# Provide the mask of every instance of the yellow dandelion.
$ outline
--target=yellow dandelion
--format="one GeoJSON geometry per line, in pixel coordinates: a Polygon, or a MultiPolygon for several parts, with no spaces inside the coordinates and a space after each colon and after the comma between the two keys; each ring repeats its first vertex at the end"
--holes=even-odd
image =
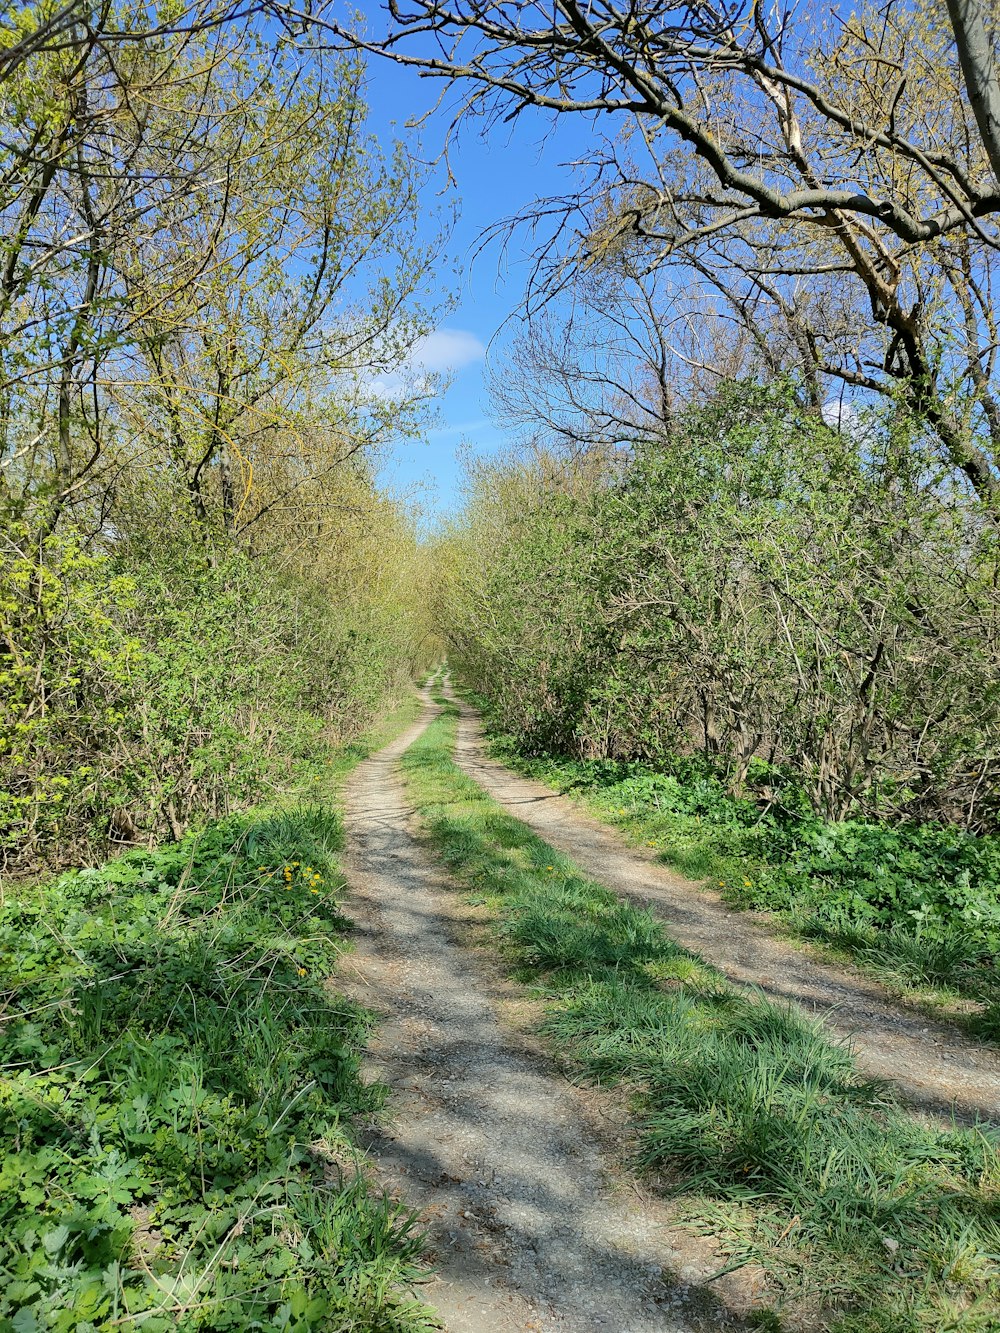
{"type": "Polygon", "coordinates": [[[264,872],[268,869],[267,868],[266,866],[259,866],[258,868],[258,872],[264,872]]]}
{"type": "Polygon", "coordinates": [[[750,880],[745,878],[744,882],[744,886],[747,887],[751,887],[752,885],[750,880]]]}
{"type": "Polygon", "coordinates": [[[319,890],[315,888],[313,888],[309,891],[314,894],[318,894],[319,890]]]}
{"type": "Polygon", "coordinates": [[[297,970],[297,974],[301,977],[307,976],[307,970],[303,967],[299,967],[297,970]]]}

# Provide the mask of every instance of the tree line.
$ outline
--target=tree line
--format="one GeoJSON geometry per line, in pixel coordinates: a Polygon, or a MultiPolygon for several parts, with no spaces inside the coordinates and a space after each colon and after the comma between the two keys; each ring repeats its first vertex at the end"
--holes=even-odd
{"type": "Polygon", "coordinates": [[[453,664],[526,753],[629,760],[699,753],[735,794],[752,794],[765,806],[811,807],[827,817],[912,818],[955,821],[972,830],[995,830],[1000,813],[997,739],[1000,734],[1000,559],[992,520],[979,500],[941,475],[932,447],[904,414],[855,419],[850,430],[828,425],[799,404],[794,385],[741,382],[726,385],[623,454],[544,452],[473,466],[466,508],[440,544],[443,612],[453,664]]]}
{"type": "Polygon", "coordinates": [[[575,118],[589,125],[576,190],[533,206],[506,227],[534,227],[537,243],[521,335],[494,374],[498,414],[522,433],[521,455],[473,469],[466,510],[442,544],[444,613],[457,663],[528,750],[623,758],[700,751],[738,792],[755,782],[766,805],[789,780],[800,798],[834,819],[855,813],[955,820],[971,829],[995,828],[998,802],[998,552],[997,270],[1000,162],[995,71],[1000,13],[989,0],[896,0],[846,11],[733,1],[722,5],[514,0],[389,0],[385,25],[362,45],[450,87],[455,119],[492,127],[507,118],[575,118]]]}
{"type": "Polygon", "coordinates": [[[416,238],[422,171],[401,146],[382,147],[366,129],[362,63],[357,56],[305,49],[289,19],[274,6],[197,0],[189,6],[69,5],[7,11],[0,71],[0,523],[0,862],[11,868],[98,857],[122,844],[181,834],[195,820],[264,794],[323,735],[353,736],[412,666],[424,635],[413,521],[375,485],[374,459],[379,445],[417,429],[424,405],[420,394],[388,396],[377,391],[378,376],[399,365],[435,315],[419,298],[435,250],[416,238]]]}

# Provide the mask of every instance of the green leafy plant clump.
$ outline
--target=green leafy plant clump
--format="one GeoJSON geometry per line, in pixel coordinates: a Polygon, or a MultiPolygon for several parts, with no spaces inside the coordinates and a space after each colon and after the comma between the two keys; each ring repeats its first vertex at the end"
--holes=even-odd
{"type": "Polygon", "coordinates": [[[434,1326],[405,1291],[421,1273],[421,1244],[412,1215],[370,1188],[350,1140],[349,1118],[377,1110],[382,1093],[359,1078],[358,1049],[371,1020],[364,1010],[331,992],[326,982],[344,948],[347,923],[338,910],[340,821],[328,808],[306,806],[232,816],[159,850],[130,853],[101,869],[72,872],[0,907],[0,988],[2,992],[0,1132],[8,1149],[0,1171],[0,1331],[88,1333],[97,1329],[367,1330],[394,1333],[434,1326]]]}
{"type": "Polygon", "coordinates": [[[709,879],[734,906],[778,912],[797,933],[841,949],[876,971],[904,985],[942,989],[978,1000],[987,1008],[974,1021],[985,1034],[994,1028],[995,976],[1000,954],[1000,839],[934,823],[883,823],[854,818],[834,823],[820,818],[773,769],[751,770],[747,783],[768,789],[771,799],[733,796],[703,757],[666,757],[653,763],[524,756],[507,737],[495,740],[498,753],[521,771],[583,799],[589,808],[642,844],[654,846],[665,860],[692,877],[709,879]]]}
{"type": "Polygon", "coordinates": [[[451,763],[454,721],[446,713],[403,758],[411,789],[433,844],[461,884],[491,908],[508,967],[520,980],[539,987],[546,1000],[545,1027],[565,1059],[596,1080],[620,1085],[633,1096],[639,1119],[638,1163],[676,1197],[690,1226],[713,1236],[720,1249],[720,1273],[752,1263],[766,1270],[778,1292],[778,1324],[789,1315],[841,1333],[905,1333],[931,1329],[994,1330],[1000,1302],[1000,1142],[989,1128],[942,1131],[910,1119],[895,1103],[890,1088],[859,1076],[849,1052],[827,1040],[820,1025],[750,989],[738,988],[670,939],[655,919],[581,876],[575,867],[494,803],[451,763]]]}

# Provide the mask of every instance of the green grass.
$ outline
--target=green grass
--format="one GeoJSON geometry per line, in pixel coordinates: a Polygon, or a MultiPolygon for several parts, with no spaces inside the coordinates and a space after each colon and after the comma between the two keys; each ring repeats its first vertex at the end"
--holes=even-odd
{"type": "Polygon", "coordinates": [[[454,709],[448,709],[403,757],[407,781],[433,845],[464,889],[489,907],[509,972],[545,997],[545,1029],[563,1058],[592,1079],[620,1086],[637,1110],[637,1165],[678,1198],[689,1225],[715,1237],[723,1255],[720,1270],[758,1263],[773,1276],[784,1312],[822,1309],[822,1325],[843,1333],[897,1333],[1000,1329],[1000,1143],[994,1131],[925,1129],[896,1106],[890,1088],[859,1076],[847,1051],[825,1039],[821,1027],[751,989],[738,988],[671,940],[652,916],[627,905],[593,882],[503,810],[453,765],[454,709]]]}
{"type": "MultiPolygon", "coordinates": [[[[99,869],[75,872],[8,897],[0,907],[0,1061],[0,1131],[7,1149],[0,1171],[0,1333],[90,1333],[98,1328],[404,1332],[436,1326],[406,1293],[422,1273],[420,1238],[411,1215],[368,1185],[351,1142],[350,1117],[377,1112],[383,1092],[360,1081],[358,1052],[373,1019],[363,1009],[335,994],[326,983],[348,943],[349,924],[339,911],[341,820],[327,805],[307,804],[235,815],[168,847],[130,853],[99,869]]],[[[339,777],[367,746],[331,765],[339,777]]],[[[390,725],[398,726],[412,711],[408,704],[390,725]]]]}
{"type": "Polygon", "coordinates": [[[717,887],[733,907],[770,911],[789,934],[823,947],[830,955],[849,959],[900,993],[923,1001],[930,1009],[944,1007],[976,1036],[1000,1040],[1000,999],[995,982],[1000,959],[1000,838],[974,836],[939,825],[887,825],[851,819],[835,825],[819,819],[798,802],[767,810],[757,800],[734,798],[702,762],[682,758],[662,765],[523,756],[508,739],[493,737],[494,751],[514,768],[580,800],[591,813],[620,829],[633,843],[655,848],[660,859],[688,876],[717,887]]]}

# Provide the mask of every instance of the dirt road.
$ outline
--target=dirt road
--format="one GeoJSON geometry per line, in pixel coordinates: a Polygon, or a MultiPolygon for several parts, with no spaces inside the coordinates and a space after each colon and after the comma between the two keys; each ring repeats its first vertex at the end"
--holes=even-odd
{"type": "Polygon", "coordinates": [[[409,831],[410,813],[395,769],[398,758],[438,710],[429,704],[420,723],[358,769],[347,791],[349,914],[358,923],[357,946],[336,983],[384,1016],[365,1071],[392,1087],[387,1123],[366,1143],[375,1171],[388,1188],[422,1211],[434,1247],[439,1277],[420,1294],[437,1309],[450,1333],[511,1333],[515,1330],[562,1330],[566,1333],[698,1333],[745,1326],[717,1298],[737,1310],[757,1304],[750,1273],[727,1276],[707,1290],[706,1281],[721,1265],[710,1243],[676,1230],[664,1205],[646,1196],[616,1166],[612,1140],[621,1125],[595,1126],[594,1097],[571,1087],[545,1053],[503,1015],[520,994],[493,970],[488,954],[467,944],[476,917],[409,831]]]}
{"type": "Polygon", "coordinates": [[[461,712],[456,762],[496,800],[599,883],[657,913],[680,944],[701,954],[735,981],[756,984],[775,1000],[795,1002],[808,1012],[820,1014],[832,1032],[850,1042],[867,1073],[893,1080],[910,1103],[934,1114],[970,1122],[985,1120],[1000,1123],[1000,1050],[968,1040],[958,1030],[891,1001],[876,983],[850,971],[822,963],[768,933],[763,925],[727,907],[717,896],[667,869],[645,850],[630,846],[613,830],[586,815],[576,803],[518,775],[487,757],[478,718],[468,706],[456,700],[461,712]]]}
{"type": "MultiPolygon", "coordinates": [[[[746,1269],[715,1279],[724,1264],[711,1242],[678,1228],[667,1205],[641,1189],[621,1165],[628,1118],[620,1094],[580,1090],[568,1083],[547,1051],[530,1035],[530,1000],[503,977],[482,942],[484,912],[468,905],[421,843],[396,769],[399,758],[438,711],[429,701],[418,724],[356,771],[346,794],[348,911],[358,925],[357,948],[336,982],[383,1017],[368,1054],[366,1073],[392,1088],[386,1122],[373,1128],[364,1146],[384,1186],[421,1212],[438,1274],[421,1293],[451,1333],[509,1333],[556,1329],[566,1333],[693,1333],[746,1328],[746,1313],[770,1304],[762,1275],[746,1269]]],[[[490,795],[601,883],[662,916],[673,936],[740,982],[753,982],[771,996],[820,1014],[835,1034],[851,1041],[865,1070],[894,1080],[912,1103],[934,1115],[1000,1120],[1000,1060],[996,1051],[890,1002],[876,984],[808,957],[623,841],[568,800],[488,759],[475,713],[461,704],[457,761],[490,795]]]]}

